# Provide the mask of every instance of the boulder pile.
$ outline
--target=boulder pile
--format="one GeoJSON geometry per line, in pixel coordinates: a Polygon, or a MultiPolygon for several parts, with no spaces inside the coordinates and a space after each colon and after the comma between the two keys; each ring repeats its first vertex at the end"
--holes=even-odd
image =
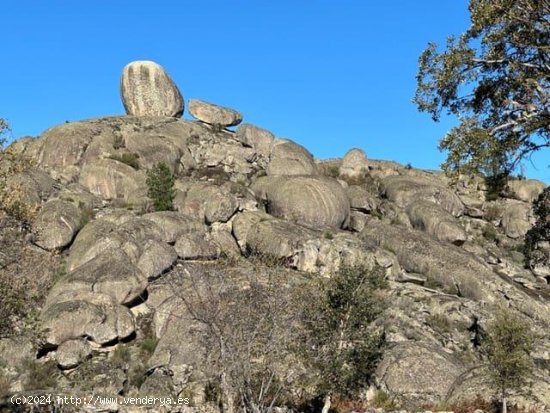
{"type": "MultiPolygon", "coordinates": [[[[371,159],[360,148],[351,149],[342,159],[318,160],[304,147],[258,126],[242,123],[243,116],[238,111],[191,98],[186,106],[194,120],[181,119],[185,104],[177,86],[160,64],[136,60],[122,69],[121,96],[127,115],[87,120],[52,127],[37,138],[15,142],[11,149],[34,160],[34,167],[11,177],[7,185],[22,190],[28,202],[40,208],[27,241],[29,245],[61,261],[63,271],[51,276],[52,284],[39,308],[38,328],[44,333],[40,349],[35,349],[42,359],[52,360],[68,379],[90,368],[97,372],[89,386],[123,392],[133,370],[123,363],[112,367],[111,360],[124,344],[154,340],[150,357],[141,367],[140,390],[180,394],[204,382],[199,357],[203,350],[192,336],[191,312],[180,297],[197,286],[180,287],[175,281],[197,277],[217,263],[231,261],[240,277],[258,272],[258,259],[273,271],[300,281],[329,276],[344,266],[382,267],[389,286],[390,307],[384,325],[387,344],[374,379],[374,386],[399,400],[430,403],[455,401],[475,390],[486,396],[488,389],[480,388],[472,360],[492,308],[504,304],[541,332],[535,357],[537,366],[531,396],[513,400],[550,405],[550,270],[539,267],[535,273],[522,265],[521,240],[533,223],[532,202],[547,186],[539,181],[511,181],[505,195],[488,202],[484,182],[464,176],[454,185],[443,174],[371,159]],[[175,178],[173,210],[154,211],[147,187],[148,172],[161,161],[175,178]],[[105,365],[113,369],[113,384],[105,384],[105,365]]],[[[0,370],[17,381],[17,373],[7,368],[0,350],[0,370]]],[[[0,339],[0,349],[10,346],[0,339]]]]}

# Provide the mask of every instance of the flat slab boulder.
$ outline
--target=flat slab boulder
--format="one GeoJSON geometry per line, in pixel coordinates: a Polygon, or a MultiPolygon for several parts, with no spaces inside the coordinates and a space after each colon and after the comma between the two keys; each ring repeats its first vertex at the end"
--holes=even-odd
{"type": "Polygon", "coordinates": [[[242,115],[238,112],[232,109],[224,107],[197,99],[190,99],[188,107],[189,113],[195,118],[205,123],[212,125],[219,125],[223,127],[229,127],[239,125],[242,121],[242,115]]]}
{"type": "Polygon", "coordinates": [[[544,182],[536,180],[513,180],[508,182],[507,186],[509,190],[514,198],[522,201],[531,203],[537,199],[537,198],[543,191],[547,186],[544,182]]]}
{"type": "Polygon", "coordinates": [[[41,247],[48,250],[55,250],[63,248],[69,245],[78,231],[81,227],[81,210],[72,203],[60,200],[52,200],[43,205],[33,225],[33,229],[36,235],[36,244],[41,247]]]}
{"type": "Polygon", "coordinates": [[[204,224],[197,220],[175,211],[160,211],[143,215],[142,218],[156,223],[162,232],[164,242],[175,244],[180,235],[187,233],[198,232],[204,231],[204,224]]]}
{"type": "Polygon", "coordinates": [[[306,176],[272,177],[262,177],[255,182],[252,187],[256,194],[265,200],[267,212],[273,216],[293,221],[301,225],[317,229],[330,228],[341,228],[347,226],[350,212],[350,203],[345,190],[335,179],[318,176],[306,176]]]}
{"type": "Polygon", "coordinates": [[[395,254],[402,268],[407,272],[425,275],[443,289],[455,291],[457,295],[477,301],[494,302],[495,296],[492,291],[494,285],[495,275],[489,267],[481,263],[475,256],[452,244],[444,244],[433,239],[429,234],[413,229],[409,229],[384,223],[378,220],[370,220],[358,236],[376,248],[382,248],[395,254]]]}
{"type": "Polygon", "coordinates": [[[59,291],[54,297],[49,296],[45,307],[40,316],[41,327],[45,332],[46,343],[57,346],[69,340],[80,339],[86,337],[100,345],[106,344],[115,340],[127,338],[135,332],[135,321],[128,307],[116,304],[110,296],[92,291],[81,291],[77,292],[67,291],[59,291]]]}
{"type": "Polygon", "coordinates": [[[312,175],[316,174],[316,166],[313,157],[308,150],[292,141],[280,141],[275,143],[271,152],[270,161],[267,168],[267,175],[312,175]]]}
{"type": "Polygon", "coordinates": [[[398,395],[401,402],[424,403],[437,402],[444,399],[454,383],[465,369],[460,363],[451,356],[435,348],[419,343],[403,343],[395,346],[385,351],[383,359],[380,363],[376,373],[378,384],[390,394],[398,395]]]}
{"type": "Polygon", "coordinates": [[[416,176],[399,175],[386,177],[383,181],[383,190],[386,197],[391,201],[395,203],[402,208],[406,208],[412,201],[420,199],[432,202],[441,206],[442,208],[456,217],[461,216],[464,212],[465,207],[459,197],[448,188],[441,183],[424,177],[416,176]]]}
{"type": "Polygon", "coordinates": [[[129,304],[141,295],[145,290],[147,286],[147,279],[138,267],[132,263],[126,253],[117,249],[102,253],[69,273],[53,287],[49,294],[54,294],[65,291],[91,291],[104,294],[110,296],[117,304],[129,304]]]}
{"type": "Polygon", "coordinates": [[[414,228],[424,231],[440,241],[445,242],[449,242],[457,245],[461,245],[467,240],[467,235],[454,216],[436,204],[432,202],[421,200],[411,202],[407,207],[406,212],[410,221],[414,228]]]}
{"type": "Polygon", "coordinates": [[[147,191],[145,182],[146,178],[145,173],[134,169],[130,166],[112,159],[100,159],[93,163],[85,165],[82,169],[80,174],[79,183],[87,189],[93,194],[103,199],[109,200],[116,199],[123,199],[130,203],[137,203],[142,202],[146,195],[147,191]]]}
{"type": "Polygon", "coordinates": [[[120,83],[120,89],[123,104],[128,115],[137,116],[154,116],[181,117],[184,109],[184,100],[177,86],[165,70],[157,63],[150,61],[134,61],[124,67],[120,83]]]}

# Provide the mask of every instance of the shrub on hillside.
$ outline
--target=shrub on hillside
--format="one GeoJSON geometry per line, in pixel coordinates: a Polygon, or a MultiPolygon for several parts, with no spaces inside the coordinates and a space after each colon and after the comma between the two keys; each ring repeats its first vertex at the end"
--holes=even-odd
{"type": "Polygon", "coordinates": [[[384,333],[375,327],[375,323],[381,316],[386,306],[384,290],[387,286],[383,269],[379,267],[370,269],[362,265],[356,266],[345,266],[322,285],[320,291],[309,291],[310,299],[304,298],[303,317],[304,332],[302,338],[302,353],[306,363],[312,370],[317,372],[318,381],[316,385],[318,393],[325,397],[325,408],[329,407],[333,396],[355,397],[371,383],[372,377],[381,355],[384,342],[384,333]]]}
{"type": "Polygon", "coordinates": [[[148,197],[153,200],[155,210],[158,211],[173,210],[173,201],[175,197],[175,191],[174,187],[175,181],[175,177],[166,163],[162,162],[159,162],[154,165],[152,169],[147,172],[147,176],[146,183],[148,187],[148,197]]]}

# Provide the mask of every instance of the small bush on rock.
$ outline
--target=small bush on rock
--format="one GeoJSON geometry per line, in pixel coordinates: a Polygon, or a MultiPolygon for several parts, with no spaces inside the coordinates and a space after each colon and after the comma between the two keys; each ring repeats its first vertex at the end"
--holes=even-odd
{"type": "Polygon", "coordinates": [[[166,163],[162,162],[157,162],[147,174],[146,183],[148,187],[148,197],[153,200],[155,210],[158,211],[173,210],[173,201],[175,197],[175,191],[174,187],[175,181],[175,177],[166,163]]]}
{"type": "Polygon", "coordinates": [[[109,158],[123,163],[131,167],[136,170],[139,170],[140,166],[139,161],[139,155],[136,153],[124,153],[120,155],[113,155],[109,158]]]}

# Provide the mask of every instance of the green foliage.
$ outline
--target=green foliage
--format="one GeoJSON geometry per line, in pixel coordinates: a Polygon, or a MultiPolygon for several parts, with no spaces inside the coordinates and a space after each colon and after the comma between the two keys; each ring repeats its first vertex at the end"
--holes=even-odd
{"type": "Polygon", "coordinates": [[[121,162],[131,167],[136,170],[139,170],[140,166],[139,161],[139,155],[136,153],[124,153],[120,155],[111,155],[110,158],[111,159],[121,162]]]}
{"type": "Polygon", "coordinates": [[[450,173],[484,172],[487,176],[506,175],[513,171],[523,159],[538,149],[550,147],[550,83],[548,75],[549,67],[547,58],[550,47],[550,2],[546,0],[470,0],[469,7],[471,18],[471,27],[459,37],[449,36],[444,52],[439,52],[436,43],[430,43],[419,59],[419,71],[417,75],[417,88],[414,100],[420,111],[428,112],[436,122],[444,111],[459,118],[460,124],[449,132],[440,143],[440,149],[448,151],[448,156],[442,167],[450,173]]]}
{"type": "Polygon", "coordinates": [[[158,339],[154,338],[145,338],[140,344],[140,349],[144,352],[149,355],[152,355],[154,352],[158,343],[158,339]]]}
{"type": "Polygon", "coordinates": [[[496,241],[497,237],[497,232],[495,226],[489,223],[488,223],[486,224],[485,224],[482,230],[482,234],[485,239],[492,242],[496,241]]]}
{"type": "Polygon", "coordinates": [[[373,406],[378,409],[382,409],[385,411],[395,411],[400,407],[396,403],[394,399],[387,393],[381,390],[378,390],[375,395],[374,399],[372,401],[373,406]]]}
{"type": "Polygon", "coordinates": [[[129,363],[131,359],[131,354],[130,350],[127,346],[120,344],[115,348],[115,349],[112,355],[112,356],[111,360],[113,364],[119,367],[123,367],[129,363]]]}
{"type": "Polygon", "coordinates": [[[148,196],[153,200],[154,206],[156,211],[173,210],[173,201],[175,197],[175,191],[174,187],[175,181],[175,177],[166,163],[162,162],[157,162],[150,171],[147,172],[147,176],[146,183],[148,187],[148,196]]]}
{"type": "Polygon", "coordinates": [[[323,233],[323,237],[328,240],[332,240],[334,237],[334,236],[331,231],[326,231],[323,233]]]}
{"type": "Polygon", "coordinates": [[[494,201],[498,199],[501,195],[505,188],[508,182],[508,177],[507,173],[501,172],[496,172],[488,175],[484,178],[487,190],[485,197],[486,201],[494,201]]]}
{"type": "Polygon", "coordinates": [[[378,266],[372,270],[363,266],[344,267],[323,284],[318,296],[312,293],[304,313],[304,345],[303,349],[306,362],[310,367],[318,372],[319,381],[316,386],[321,394],[333,394],[343,396],[357,396],[359,392],[370,384],[372,376],[380,357],[384,339],[383,333],[374,328],[373,324],[381,315],[385,308],[383,289],[387,287],[383,269],[378,266]]]}
{"type": "Polygon", "coordinates": [[[487,376],[492,386],[502,398],[506,398],[510,391],[519,391],[525,386],[533,368],[533,361],[530,354],[533,350],[536,337],[529,324],[507,309],[501,309],[496,313],[493,321],[489,323],[486,330],[487,336],[482,344],[482,348],[487,357],[487,376]]]}
{"type": "Polygon", "coordinates": [[[523,251],[525,258],[525,264],[527,268],[532,268],[540,264],[545,265],[550,263],[550,255],[539,248],[541,243],[550,241],[550,187],[546,187],[533,204],[533,212],[536,218],[534,226],[526,233],[523,251]]]}

